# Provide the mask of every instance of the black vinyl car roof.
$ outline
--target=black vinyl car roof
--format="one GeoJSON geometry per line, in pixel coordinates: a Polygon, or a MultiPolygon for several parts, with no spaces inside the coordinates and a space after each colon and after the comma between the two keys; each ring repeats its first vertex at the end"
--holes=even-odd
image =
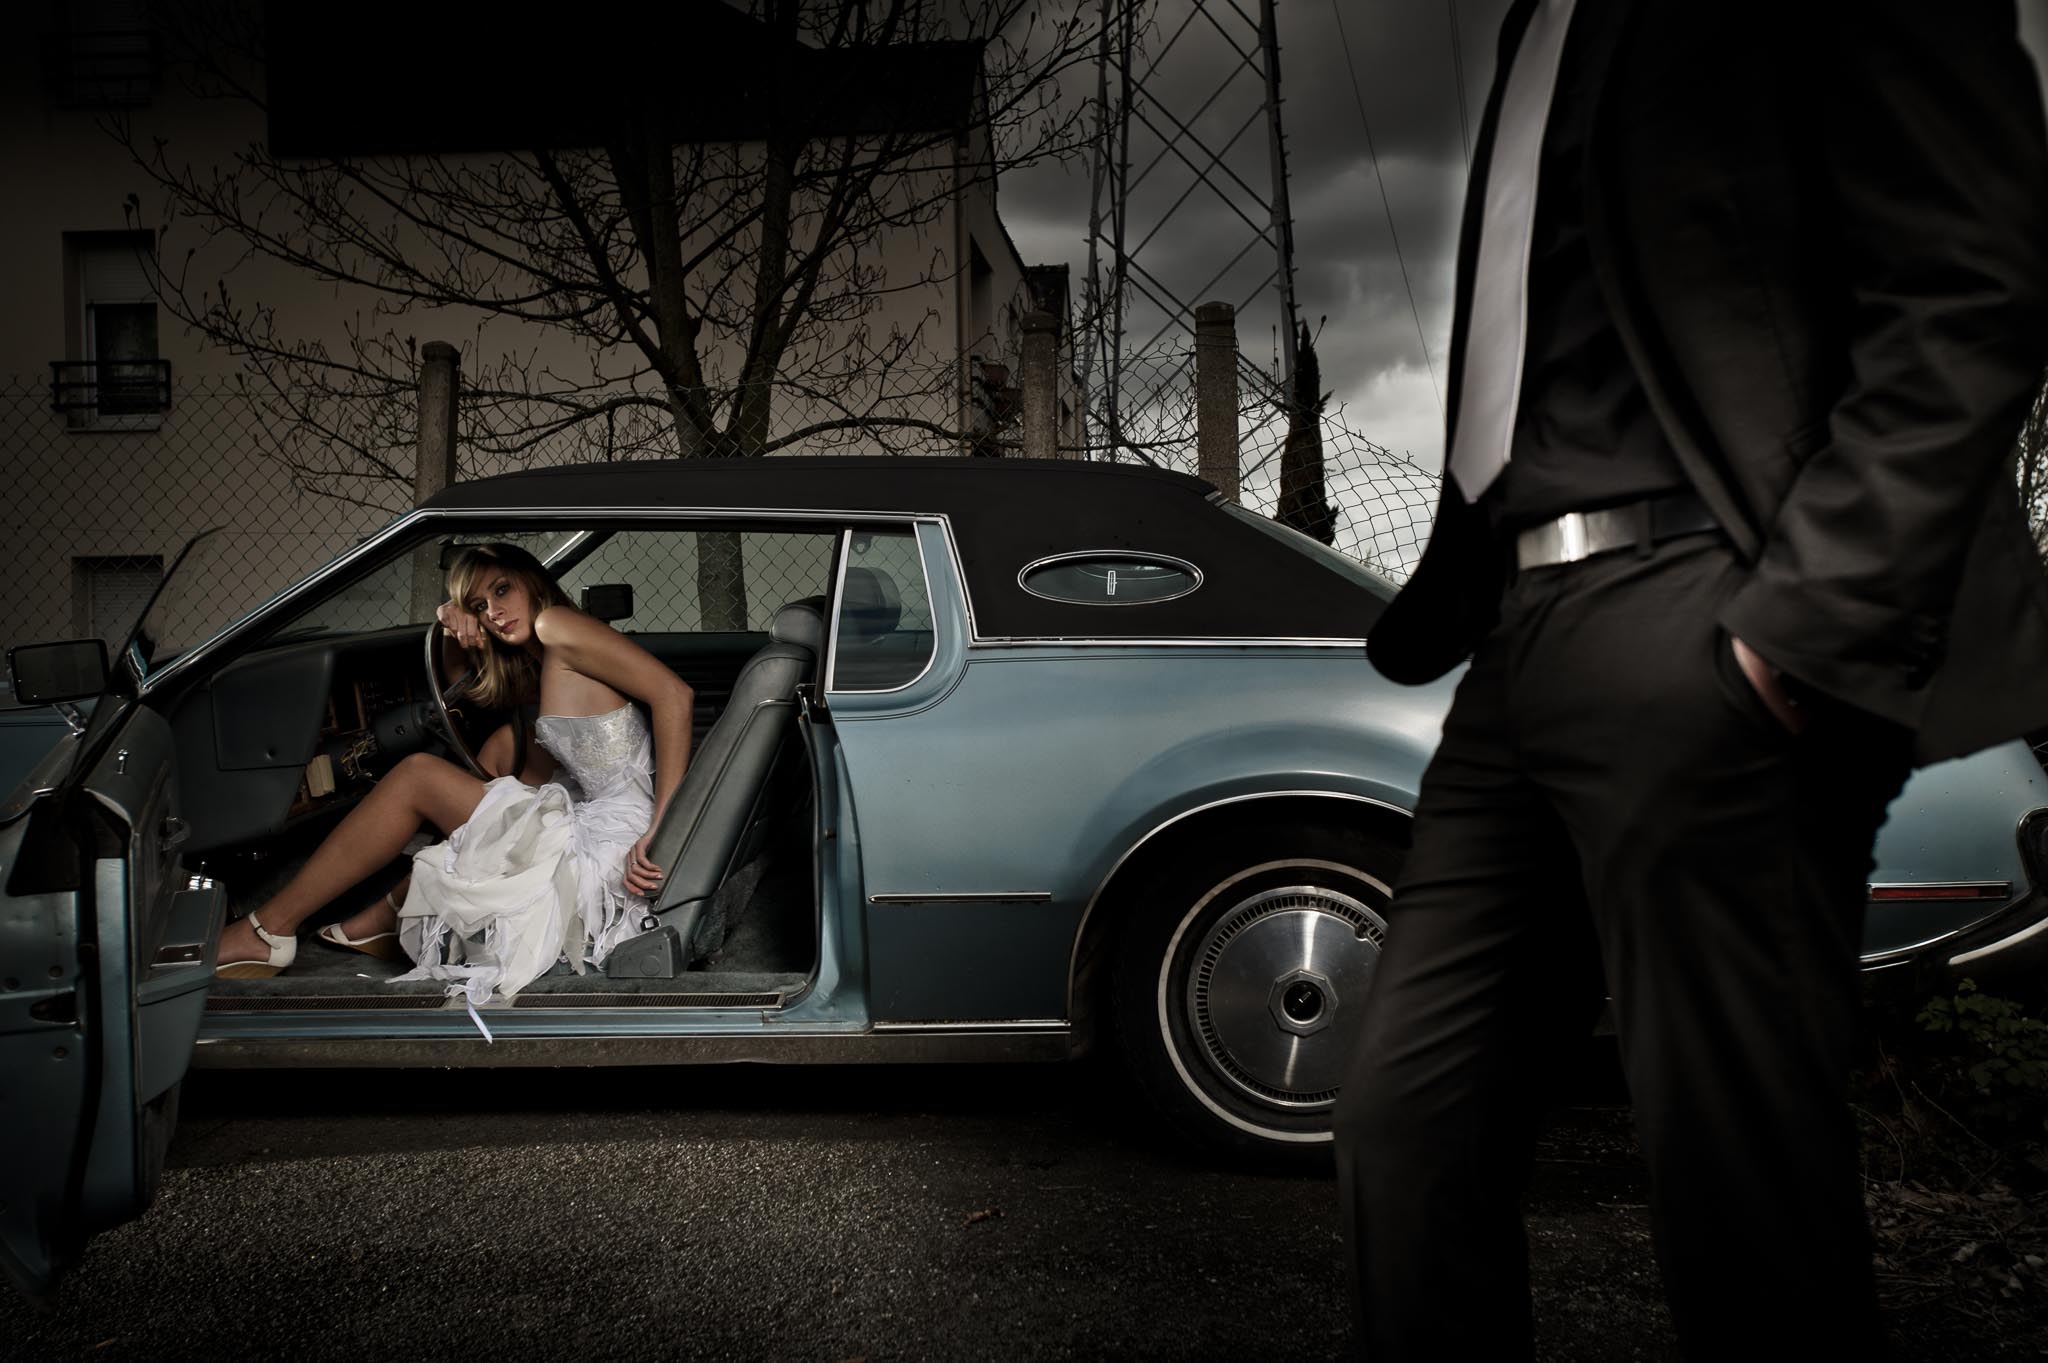
{"type": "Polygon", "coordinates": [[[943,515],[952,522],[974,610],[977,635],[984,638],[1362,638],[1384,603],[1372,591],[1277,537],[1228,514],[1212,501],[1213,487],[1197,477],[1148,467],[1068,461],[918,457],[788,457],[739,460],[641,461],[535,469],[451,485],[424,504],[427,509],[586,512],[627,508],[943,515]],[[1022,590],[1017,576],[1025,566],[1048,556],[1097,550],[1170,556],[1194,564],[1204,575],[1200,589],[1173,600],[1126,606],[1099,606],[1052,601],[1022,590]]]}

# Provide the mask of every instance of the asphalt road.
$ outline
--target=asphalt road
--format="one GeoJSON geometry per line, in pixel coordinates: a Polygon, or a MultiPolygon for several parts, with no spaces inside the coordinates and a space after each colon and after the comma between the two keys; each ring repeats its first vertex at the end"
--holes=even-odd
{"type": "MultiPolygon", "coordinates": [[[[1351,1346],[1331,1181],[1233,1172],[1178,1151],[1092,1067],[725,1069],[540,1072],[198,1074],[188,1081],[181,1124],[158,1203],[143,1220],[102,1236],[45,1312],[0,1293],[0,1354],[21,1359],[452,1358],[816,1359],[1343,1358],[1351,1346]]],[[[1547,1139],[1530,1207],[1545,1355],[1562,1359],[1664,1358],[1670,1344],[1648,1245],[1642,1181],[1619,1109],[1590,1107],[1567,1111],[1547,1139]]]]}

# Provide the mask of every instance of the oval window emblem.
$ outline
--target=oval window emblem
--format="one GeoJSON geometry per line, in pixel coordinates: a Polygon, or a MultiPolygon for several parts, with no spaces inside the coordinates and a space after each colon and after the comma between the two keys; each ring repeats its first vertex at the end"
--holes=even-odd
{"type": "Polygon", "coordinates": [[[1193,564],[1165,556],[1102,551],[1058,555],[1029,564],[1019,573],[1019,586],[1033,595],[1058,602],[1089,605],[1128,605],[1153,604],[1185,596],[1201,586],[1203,575],[1193,564]]]}

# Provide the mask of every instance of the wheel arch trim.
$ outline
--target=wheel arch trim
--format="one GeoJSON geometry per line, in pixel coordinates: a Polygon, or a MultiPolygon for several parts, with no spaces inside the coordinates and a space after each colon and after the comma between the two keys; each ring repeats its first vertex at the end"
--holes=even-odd
{"type": "Polygon", "coordinates": [[[1067,971],[1066,1012],[1070,1020],[1076,1016],[1076,994],[1082,946],[1089,940],[1089,929],[1100,906],[1127,867],[1163,834],[1190,819],[1230,806],[1270,800],[1307,800],[1361,804],[1412,820],[1413,810],[1391,800],[1347,791],[1296,788],[1246,792],[1195,804],[1157,823],[1125,849],[1093,889],[1074,932],[1067,971]]]}

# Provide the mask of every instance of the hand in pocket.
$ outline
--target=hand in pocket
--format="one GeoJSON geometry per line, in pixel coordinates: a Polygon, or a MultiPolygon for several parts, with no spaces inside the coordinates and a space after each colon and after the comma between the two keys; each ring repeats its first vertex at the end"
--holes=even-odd
{"type": "Polygon", "coordinates": [[[1787,732],[1795,735],[1801,732],[1807,723],[1806,717],[1787,695],[1777,670],[1739,638],[1730,634],[1730,644],[1740,670],[1758,697],[1787,732]]]}

